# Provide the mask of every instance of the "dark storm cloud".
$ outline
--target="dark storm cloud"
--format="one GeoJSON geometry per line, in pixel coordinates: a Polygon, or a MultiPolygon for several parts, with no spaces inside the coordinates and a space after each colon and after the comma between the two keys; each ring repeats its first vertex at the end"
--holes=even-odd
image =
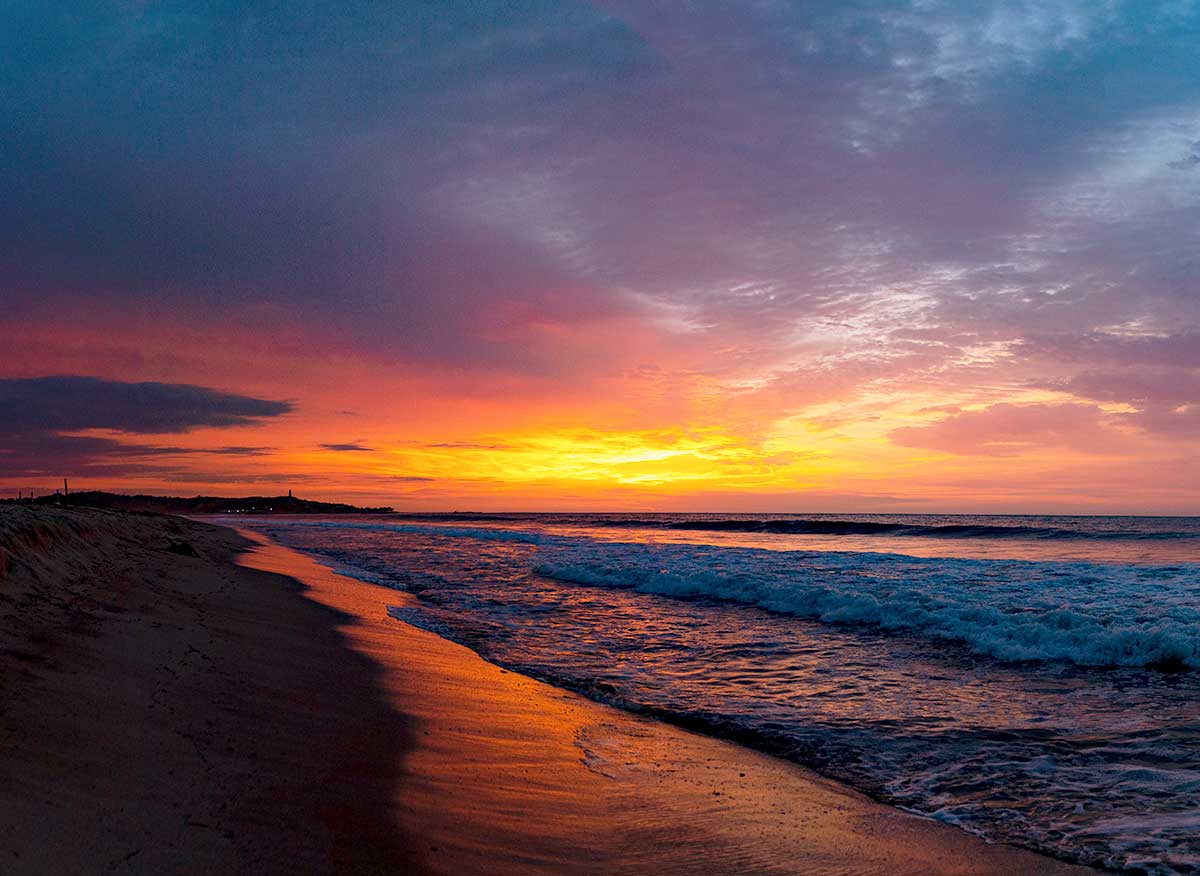
{"type": "Polygon", "coordinates": [[[252,457],[267,454],[271,448],[251,446],[222,446],[198,449],[120,441],[108,437],[66,434],[90,429],[132,434],[178,434],[205,427],[249,426],[291,411],[291,403],[253,398],[186,384],[128,383],[81,376],[54,376],[38,378],[0,379],[0,474],[7,476],[39,476],[65,473],[98,476],[144,472],[162,473],[174,471],[176,467],[152,460],[196,454],[252,457]]]}
{"type": "Polygon", "coordinates": [[[318,445],[320,449],[338,452],[373,452],[374,448],[357,443],[327,443],[318,445]]]}
{"type": "Polygon", "coordinates": [[[0,379],[0,433],[58,432],[103,429],[129,433],[154,434],[186,432],[198,427],[221,427],[246,425],[288,413],[293,408],[290,402],[259,399],[191,385],[148,382],[129,383],[82,376],[50,376],[40,378],[0,379]]]}

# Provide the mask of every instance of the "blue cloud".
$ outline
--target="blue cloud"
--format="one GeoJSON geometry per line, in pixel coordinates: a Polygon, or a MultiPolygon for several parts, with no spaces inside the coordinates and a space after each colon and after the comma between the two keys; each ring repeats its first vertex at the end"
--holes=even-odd
{"type": "MultiPolygon", "coordinates": [[[[61,308],[257,315],[327,328],[328,343],[390,360],[562,379],[585,367],[624,368],[620,350],[541,349],[512,315],[532,312],[565,326],[629,315],[723,338],[742,369],[786,370],[808,354],[797,326],[828,339],[821,355],[846,355],[866,337],[882,356],[906,349],[894,330],[924,330],[943,337],[1016,343],[1036,332],[1092,332],[1134,322],[1149,331],[1200,320],[1191,287],[1200,204],[1195,175],[1178,172],[1200,140],[1200,13],[1179,3],[1001,2],[702,2],[686,4],[527,2],[10,4],[0,13],[2,101],[0,256],[8,272],[8,319],[17,325],[61,308]]],[[[722,371],[727,363],[696,362],[696,369],[722,371]]]]}

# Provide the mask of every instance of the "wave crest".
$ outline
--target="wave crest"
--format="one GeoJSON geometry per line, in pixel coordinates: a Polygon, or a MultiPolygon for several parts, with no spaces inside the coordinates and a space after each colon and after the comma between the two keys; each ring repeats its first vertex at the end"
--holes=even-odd
{"type": "Polygon", "coordinates": [[[1062,661],[1096,667],[1131,666],[1171,669],[1200,669],[1200,573],[1187,567],[1131,567],[1076,563],[913,558],[898,555],[831,552],[785,552],[684,545],[574,544],[543,545],[534,570],[557,580],[593,586],[617,587],[677,598],[706,598],[738,603],[830,624],[861,625],[963,643],[973,651],[1006,661],[1062,661]]]}

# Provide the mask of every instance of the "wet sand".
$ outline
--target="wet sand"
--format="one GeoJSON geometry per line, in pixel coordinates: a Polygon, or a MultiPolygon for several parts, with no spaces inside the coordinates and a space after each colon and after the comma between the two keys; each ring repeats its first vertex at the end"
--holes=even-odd
{"type": "Polygon", "coordinates": [[[414,719],[413,745],[406,753],[395,803],[397,820],[409,837],[419,838],[426,867],[436,873],[793,874],[1061,874],[1090,872],[1005,846],[987,844],[955,828],[887,807],[801,768],[738,746],[614,709],[488,663],[468,649],[386,615],[387,606],[411,604],[411,595],[338,576],[309,558],[278,545],[263,543],[240,562],[301,580],[309,597],[355,619],[343,630],[352,648],[377,662],[388,701],[414,719]]]}
{"type": "Polygon", "coordinates": [[[4,873],[358,873],[533,874],[537,873],[772,874],[1077,874],[1090,872],[1009,847],[986,844],[956,829],[888,808],[791,764],[727,743],[610,708],[487,663],[470,650],[387,616],[387,606],[405,604],[406,594],[343,578],[296,552],[224,529],[162,517],[15,509],[38,518],[14,518],[11,507],[0,507],[0,619],[0,863],[4,873]],[[232,563],[251,538],[259,543],[232,563]]]}

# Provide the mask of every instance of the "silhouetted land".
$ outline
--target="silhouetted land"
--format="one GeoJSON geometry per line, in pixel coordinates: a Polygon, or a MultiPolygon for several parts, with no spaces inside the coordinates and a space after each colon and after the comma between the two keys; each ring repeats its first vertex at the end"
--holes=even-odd
{"type": "MultiPolygon", "coordinates": [[[[122,511],[145,511],[180,515],[242,513],[267,514],[367,514],[390,513],[394,509],[390,507],[360,507],[342,503],[329,503],[302,499],[291,496],[217,497],[206,496],[178,497],[121,494],[101,491],[72,492],[66,497],[53,494],[40,496],[33,501],[38,505],[68,504],[73,506],[122,511]]],[[[13,502],[19,501],[10,499],[0,501],[13,502]]]]}

